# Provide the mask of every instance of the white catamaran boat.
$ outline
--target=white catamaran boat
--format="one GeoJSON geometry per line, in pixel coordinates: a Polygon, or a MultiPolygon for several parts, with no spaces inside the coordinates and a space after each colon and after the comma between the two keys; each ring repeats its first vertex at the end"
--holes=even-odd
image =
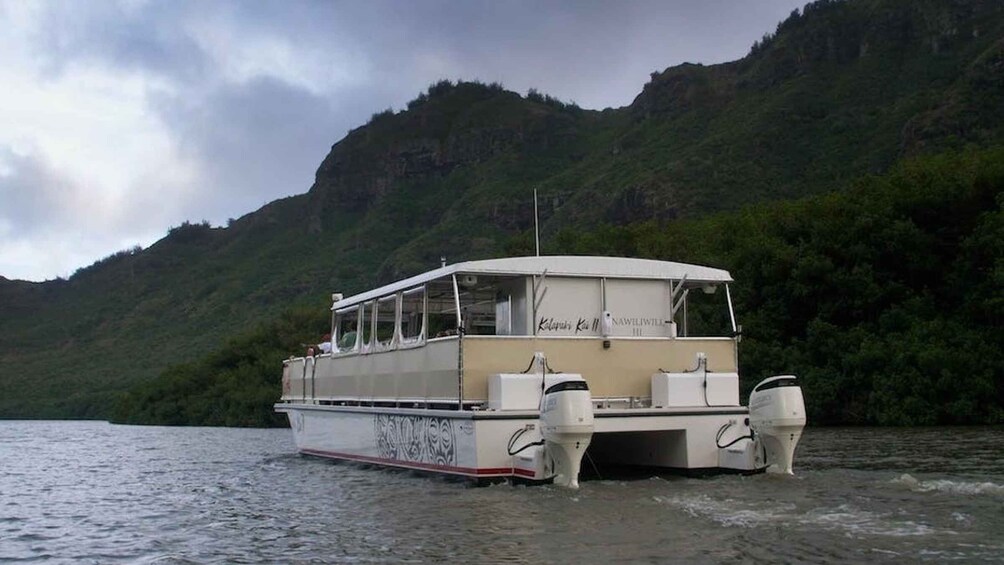
{"type": "Polygon", "coordinates": [[[332,352],[284,361],[282,398],[275,409],[288,415],[297,448],[303,454],[449,474],[480,480],[520,479],[576,487],[584,457],[592,465],[636,466],[696,472],[719,471],[792,473],[792,457],[806,420],[802,395],[794,376],[771,376],[753,388],[748,408],[740,404],[737,350],[739,335],[729,290],[730,274],[724,270],[672,262],[612,257],[544,256],[508,258],[457,263],[347,298],[333,295],[332,352]]]}

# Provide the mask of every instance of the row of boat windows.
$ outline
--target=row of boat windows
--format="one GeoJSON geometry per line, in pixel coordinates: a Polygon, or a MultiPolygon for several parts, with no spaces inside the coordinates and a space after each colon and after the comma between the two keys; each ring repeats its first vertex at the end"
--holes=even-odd
{"type": "MultiPolygon", "coordinates": [[[[436,279],[419,286],[345,308],[335,308],[332,323],[332,349],[335,354],[364,353],[421,345],[428,339],[456,335],[460,326],[466,335],[528,335],[534,332],[533,324],[539,323],[549,335],[580,335],[580,326],[585,325],[584,335],[600,335],[597,331],[599,303],[594,314],[587,305],[592,296],[587,293],[582,300],[557,301],[539,316],[531,315],[526,280],[520,276],[459,276],[455,292],[453,278],[436,279]],[[543,322],[553,321],[555,309],[567,304],[566,317],[577,321],[569,327],[549,328],[543,322]]],[[[607,285],[607,302],[613,305],[613,336],[663,336],[667,331],[658,308],[652,309],[660,300],[659,287],[648,283],[640,287],[614,281],[607,285]]],[[[684,292],[681,310],[675,318],[680,322],[679,336],[728,336],[732,330],[726,293],[709,293],[705,292],[684,292]]],[[[576,297],[576,286],[589,283],[555,281],[547,283],[558,291],[576,297]]],[[[596,282],[596,297],[600,297],[601,283],[596,282]]]]}
{"type": "Polygon", "coordinates": [[[421,344],[429,337],[456,334],[456,311],[452,288],[428,288],[424,286],[418,287],[347,308],[335,310],[333,320],[332,344],[334,353],[364,352],[395,347],[421,344]]]}
{"type": "Polygon", "coordinates": [[[479,286],[459,286],[459,295],[455,295],[452,279],[429,281],[424,285],[349,307],[335,310],[332,323],[332,348],[334,353],[369,352],[422,344],[428,339],[456,335],[459,323],[467,335],[494,335],[510,333],[511,323],[508,319],[510,297],[501,293],[495,285],[496,281],[483,280],[479,286]],[[505,308],[498,305],[499,301],[505,301],[505,308]],[[459,302],[461,315],[456,312],[459,302]]]}

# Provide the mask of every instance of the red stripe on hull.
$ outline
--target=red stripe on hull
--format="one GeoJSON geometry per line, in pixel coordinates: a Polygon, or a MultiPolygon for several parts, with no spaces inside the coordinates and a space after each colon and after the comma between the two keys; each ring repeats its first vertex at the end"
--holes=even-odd
{"type": "Polygon", "coordinates": [[[513,468],[512,470],[513,474],[532,479],[535,479],[535,473],[529,470],[518,468],[513,468]]]}

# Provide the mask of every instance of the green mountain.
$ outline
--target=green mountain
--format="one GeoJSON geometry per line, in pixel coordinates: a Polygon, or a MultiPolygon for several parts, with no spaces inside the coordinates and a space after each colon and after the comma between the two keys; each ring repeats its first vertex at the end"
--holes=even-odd
{"type": "MultiPolygon", "coordinates": [[[[630,106],[591,112],[535,92],[522,97],[497,85],[440,82],[398,112],[382,112],[335,144],[317,171],[315,183],[306,194],[275,201],[223,228],[184,223],[148,249],[122,252],[75,273],[70,279],[33,283],[0,279],[0,417],[107,417],[123,389],[149,382],[171,365],[200,358],[225,344],[227,339],[296,305],[324,310],[330,291],[350,292],[431,268],[445,255],[451,262],[512,252],[524,247],[532,221],[531,188],[539,188],[545,247],[550,253],[603,249],[571,234],[637,229],[641,226],[688,226],[710,238],[721,237],[699,226],[717,226],[736,239],[735,229],[702,217],[773,213],[751,205],[843,191],[865,176],[886,172],[901,159],[1001,144],[1004,138],[1004,7],[997,2],[818,1],[789,17],[739,61],[714,66],[682,65],[654,74],[630,106]]],[[[694,257],[659,246],[622,251],[682,260],[694,257]]],[[[735,269],[735,258],[721,253],[716,264],[735,269]]],[[[797,344],[798,328],[780,337],[797,344]]]]}
{"type": "MultiPolygon", "coordinates": [[[[791,201],[774,202],[690,220],[648,221],[585,230],[569,228],[558,232],[547,246],[564,252],[681,259],[704,264],[727,265],[739,282],[733,292],[743,329],[740,361],[744,398],[753,384],[766,376],[786,372],[798,373],[804,390],[812,423],[959,424],[1004,422],[1004,334],[999,330],[1004,303],[1004,147],[915,158],[899,163],[884,175],[864,178],[843,191],[791,201]]],[[[121,422],[174,424],[261,425],[282,423],[272,409],[279,385],[277,368],[283,358],[326,328],[329,321],[323,308],[289,313],[229,341],[227,345],[193,363],[174,366],[159,377],[132,388],[117,405],[113,418],[121,422]]],[[[509,242],[513,252],[527,253],[532,240],[518,237],[509,242]]]]}

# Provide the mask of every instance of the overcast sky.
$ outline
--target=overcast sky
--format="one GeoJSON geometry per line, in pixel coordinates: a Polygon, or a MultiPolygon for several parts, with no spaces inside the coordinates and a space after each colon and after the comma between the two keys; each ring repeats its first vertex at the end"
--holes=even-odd
{"type": "Polygon", "coordinates": [[[34,281],[63,276],[121,249],[149,245],[184,220],[224,224],[277,198],[307,191],[329,147],[381,109],[400,109],[433,82],[443,78],[493,80],[524,94],[530,87],[589,109],[629,105],[653,72],[682,62],[719,63],[743,57],[752,43],[804,2],[788,0],[679,0],[525,2],[496,0],[383,2],[205,1],[0,0],[0,275],[34,281]]]}

